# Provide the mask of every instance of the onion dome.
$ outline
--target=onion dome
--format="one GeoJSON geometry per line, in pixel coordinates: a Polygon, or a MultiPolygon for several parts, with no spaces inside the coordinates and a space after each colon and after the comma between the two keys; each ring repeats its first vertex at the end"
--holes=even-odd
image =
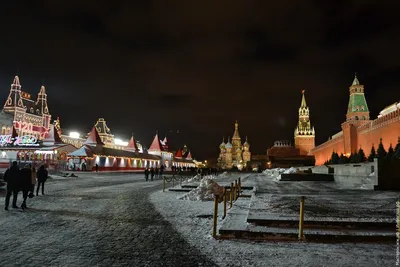
{"type": "Polygon", "coordinates": [[[249,148],[250,147],[250,143],[249,145],[247,137],[246,135],[246,140],[244,144],[242,145],[245,147],[249,148]]]}
{"type": "Polygon", "coordinates": [[[223,140],[219,147],[220,147],[221,149],[226,147],[225,146],[224,138],[223,136],[223,140]]]}
{"type": "Polygon", "coordinates": [[[232,144],[230,143],[230,139],[228,136],[228,141],[225,145],[225,147],[231,149],[232,148],[232,144]]]}

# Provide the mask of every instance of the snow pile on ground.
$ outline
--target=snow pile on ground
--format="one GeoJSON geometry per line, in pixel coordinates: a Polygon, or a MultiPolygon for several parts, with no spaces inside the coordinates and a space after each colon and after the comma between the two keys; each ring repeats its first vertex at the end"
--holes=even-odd
{"type": "Polygon", "coordinates": [[[211,180],[212,180],[216,178],[214,175],[208,175],[203,177],[199,174],[198,174],[193,177],[187,180],[189,181],[187,181],[188,183],[201,181],[205,178],[211,180]]]}
{"type": "Polygon", "coordinates": [[[285,174],[296,173],[298,168],[292,167],[288,169],[282,168],[267,169],[263,171],[263,174],[274,178],[274,179],[279,180],[281,179],[281,174],[285,174]]]}
{"type": "Polygon", "coordinates": [[[368,176],[375,176],[375,172],[373,172],[368,176]]]}
{"type": "Polygon", "coordinates": [[[229,175],[230,174],[226,171],[217,176],[220,178],[228,177],[229,175]]]}
{"type": "Polygon", "coordinates": [[[213,200],[214,196],[211,190],[213,186],[213,180],[216,178],[213,176],[206,176],[200,181],[200,185],[186,194],[178,198],[182,200],[201,201],[206,201],[213,200]]]}

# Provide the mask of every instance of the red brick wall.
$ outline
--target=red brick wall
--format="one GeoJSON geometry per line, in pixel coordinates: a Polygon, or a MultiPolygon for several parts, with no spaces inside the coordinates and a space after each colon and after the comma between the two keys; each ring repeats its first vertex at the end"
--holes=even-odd
{"type": "Polygon", "coordinates": [[[330,158],[333,151],[337,152],[340,156],[341,153],[351,153],[351,151],[345,151],[345,142],[350,142],[351,145],[346,147],[348,149],[357,150],[362,147],[367,157],[369,155],[372,145],[377,149],[381,138],[386,151],[388,150],[390,143],[395,147],[398,141],[398,137],[400,136],[400,110],[398,110],[372,121],[358,127],[355,132],[351,131],[347,127],[343,127],[343,136],[334,139],[320,145],[312,150],[310,154],[315,156],[316,161],[316,165],[322,165],[326,160],[330,158]],[[349,133],[353,132],[353,136],[349,133]]]}

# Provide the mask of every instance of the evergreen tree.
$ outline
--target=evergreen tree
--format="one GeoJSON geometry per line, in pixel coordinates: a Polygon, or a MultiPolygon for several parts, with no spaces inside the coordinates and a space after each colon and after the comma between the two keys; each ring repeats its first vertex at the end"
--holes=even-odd
{"type": "Polygon", "coordinates": [[[339,160],[339,156],[336,152],[332,152],[330,163],[333,164],[338,164],[339,160]]]}
{"type": "Polygon", "coordinates": [[[394,150],[392,146],[392,144],[390,144],[388,151],[386,155],[386,159],[389,160],[391,160],[393,158],[394,154],[394,150]]]}
{"type": "Polygon", "coordinates": [[[365,162],[367,160],[364,152],[362,148],[360,146],[359,152],[358,150],[358,154],[359,162],[365,162]]]}
{"type": "Polygon", "coordinates": [[[339,158],[339,162],[337,163],[341,164],[345,164],[346,162],[346,160],[344,154],[342,153],[339,158]]]}
{"type": "Polygon", "coordinates": [[[394,157],[398,159],[400,159],[400,136],[398,139],[398,142],[394,150],[394,157]]]}
{"type": "Polygon", "coordinates": [[[349,162],[350,160],[349,159],[345,154],[343,158],[344,164],[350,163],[349,162]]]}
{"type": "Polygon", "coordinates": [[[375,157],[376,159],[376,152],[373,144],[371,150],[369,157],[368,158],[369,163],[370,162],[373,162],[374,160],[375,157]]]}
{"type": "Polygon", "coordinates": [[[382,138],[381,137],[380,142],[377,150],[377,154],[378,158],[379,158],[381,159],[385,157],[387,153],[384,147],[382,142],[382,138]]]}
{"type": "Polygon", "coordinates": [[[350,156],[350,163],[359,163],[360,161],[358,153],[352,153],[350,156]]]}

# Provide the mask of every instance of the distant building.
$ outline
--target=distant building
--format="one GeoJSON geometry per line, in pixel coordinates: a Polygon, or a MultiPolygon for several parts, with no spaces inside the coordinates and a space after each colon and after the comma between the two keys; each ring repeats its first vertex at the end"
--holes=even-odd
{"type": "Polygon", "coordinates": [[[341,124],[342,131],[334,135],[326,142],[316,147],[310,151],[310,154],[315,156],[317,165],[321,165],[331,158],[332,152],[348,156],[362,148],[368,157],[373,145],[377,149],[381,139],[386,151],[390,145],[395,146],[400,135],[400,103],[395,103],[383,109],[375,120],[370,120],[370,116],[368,107],[364,93],[364,86],[360,84],[359,79],[355,76],[352,84],[349,88],[349,99],[348,108],[346,116],[346,121],[341,124]]]}
{"type": "Polygon", "coordinates": [[[310,112],[305,99],[305,89],[302,92],[302,98],[301,105],[299,109],[299,121],[294,133],[295,148],[299,150],[300,155],[308,155],[315,146],[315,132],[314,127],[311,126],[310,119],[310,112]]]}
{"type": "Polygon", "coordinates": [[[250,144],[248,143],[247,136],[245,141],[242,146],[241,139],[239,133],[237,120],[236,120],[234,133],[232,137],[232,144],[228,136],[228,142],[225,144],[224,139],[220,145],[220,153],[218,158],[217,163],[218,168],[225,169],[229,169],[236,166],[240,170],[247,167],[247,163],[251,160],[250,144]]]}
{"type": "Polygon", "coordinates": [[[44,86],[42,85],[35,101],[29,93],[22,91],[22,87],[18,76],[15,76],[11,86],[9,94],[5,103],[3,109],[0,113],[0,119],[1,135],[7,135],[12,133],[12,127],[14,127],[18,136],[23,136],[28,135],[33,136],[39,140],[43,140],[50,129],[51,114],[50,115],[47,103],[47,94],[44,86]]]}
{"type": "Polygon", "coordinates": [[[303,155],[300,154],[300,149],[293,147],[289,141],[275,141],[273,146],[267,150],[267,168],[286,168],[300,166],[312,166],[315,164],[315,160],[313,156],[303,155]]]}

